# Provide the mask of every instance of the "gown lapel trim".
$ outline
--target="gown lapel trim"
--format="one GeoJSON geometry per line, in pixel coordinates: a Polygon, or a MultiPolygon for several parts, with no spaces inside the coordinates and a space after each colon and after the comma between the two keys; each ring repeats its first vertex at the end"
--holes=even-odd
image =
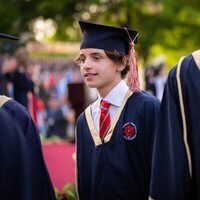
{"type": "MultiPolygon", "coordinates": [[[[115,127],[118,121],[122,111],[128,99],[132,94],[132,92],[128,90],[120,106],[112,123],[105,137],[104,138],[104,143],[105,143],[109,142],[113,133],[115,127]]],[[[95,127],[94,122],[92,118],[91,111],[91,106],[90,106],[85,110],[85,114],[87,122],[91,135],[96,146],[101,145],[102,143],[102,141],[95,127]]]]}
{"type": "Polygon", "coordinates": [[[181,81],[180,72],[181,74],[181,66],[183,61],[185,57],[182,57],[179,61],[177,68],[177,71],[176,76],[178,87],[178,93],[180,105],[182,119],[183,127],[183,138],[186,150],[187,157],[188,159],[189,171],[191,178],[192,176],[192,167],[191,156],[189,146],[187,139],[187,128],[185,112],[184,105],[182,90],[181,81]]]}

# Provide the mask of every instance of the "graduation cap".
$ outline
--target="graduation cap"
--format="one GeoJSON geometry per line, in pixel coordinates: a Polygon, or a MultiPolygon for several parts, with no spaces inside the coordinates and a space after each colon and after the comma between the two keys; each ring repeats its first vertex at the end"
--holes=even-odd
{"type": "Polygon", "coordinates": [[[92,23],[87,22],[83,21],[79,21],[79,22],[83,35],[82,41],[80,49],[91,48],[95,48],[104,50],[112,52],[116,51],[120,53],[120,55],[128,55],[130,44],[133,40],[135,44],[136,43],[137,43],[138,32],[135,30],[128,30],[125,28],[114,27],[110,26],[92,23]]]}
{"type": "Polygon", "coordinates": [[[130,90],[135,91],[139,91],[138,68],[136,61],[134,46],[137,42],[138,38],[138,31],[134,30],[130,30],[126,28],[116,27],[99,24],[82,21],[78,21],[81,28],[82,32],[83,35],[81,44],[80,49],[92,48],[101,49],[107,51],[114,52],[118,52],[121,56],[129,55],[129,61],[130,69],[128,77],[129,86],[130,90]]]}
{"type": "Polygon", "coordinates": [[[9,39],[13,40],[17,40],[19,39],[13,36],[1,33],[0,34],[0,38],[9,39]]]}

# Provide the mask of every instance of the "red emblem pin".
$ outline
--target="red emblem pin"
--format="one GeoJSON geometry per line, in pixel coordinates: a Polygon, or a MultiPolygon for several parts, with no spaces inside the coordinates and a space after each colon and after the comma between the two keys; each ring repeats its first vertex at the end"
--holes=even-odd
{"type": "Polygon", "coordinates": [[[137,131],[136,127],[133,123],[129,122],[130,123],[126,123],[123,127],[123,135],[126,140],[132,140],[136,137],[137,131]]]}

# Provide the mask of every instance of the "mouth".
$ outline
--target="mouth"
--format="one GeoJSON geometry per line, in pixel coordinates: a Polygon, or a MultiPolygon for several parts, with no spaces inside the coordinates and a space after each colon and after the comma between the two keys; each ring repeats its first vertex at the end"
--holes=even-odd
{"type": "Polygon", "coordinates": [[[87,73],[83,75],[85,79],[86,78],[92,78],[98,75],[96,74],[98,73],[87,73]]]}

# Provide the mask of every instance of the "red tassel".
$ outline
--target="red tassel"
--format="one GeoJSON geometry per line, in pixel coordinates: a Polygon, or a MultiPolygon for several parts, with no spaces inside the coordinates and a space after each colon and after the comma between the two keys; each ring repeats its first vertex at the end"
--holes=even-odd
{"type": "Polygon", "coordinates": [[[138,67],[136,59],[135,51],[134,46],[134,42],[131,42],[130,46],[129,55],[129,62],[130,70],[128,75],[128,79],[129,89],[134,92],[138,92],[140,91],[139,78],[138,71],[138,67]]]}

